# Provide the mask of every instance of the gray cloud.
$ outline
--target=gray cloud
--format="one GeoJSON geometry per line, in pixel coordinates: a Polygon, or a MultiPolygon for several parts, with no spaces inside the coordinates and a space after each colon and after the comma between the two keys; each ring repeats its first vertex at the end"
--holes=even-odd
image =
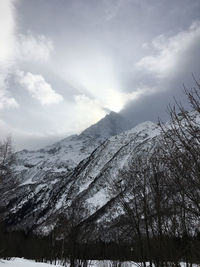
{"type": "MultiPolygon", "coordinates": [[[[12,132],[18,148],[33,148],[44,144],[69,134],[79,132],[105,115],[108,110],[120,111],[135,124],[147,120],[156,120],[159,115],[166,119],[165,111],[167,103],[173,100],[173,95],[185,101],[182,92],[182,83],[189,87],[193,85],[192,72],[198,77],[200,66],[199,59],[200,23],[200,0],[99,0],[56,0],[52,1],[46,0],[2,0],[0,4],[6,10],[9,20],[6,20],[8,36],[0,35],[0,39],[8,55],[0,66],[0,70],[4,70],[0,80],[1,89],[0,94],[1,99],[0,104],[1,110],[0,119],[1,135],[12,132]],[[15,76],[17,70],[24,74],[22,78],[30,78],[26,83],[15,76]],[[35,78],[40,80],[40,90],[33,85],[35,78]],[[60,96],[60,101],[53,101],[55,96],[60,96]],[[44,100],[50,104],[44,106],[44,100]],[[32,83],[32,89],[30,89],[30,79],[32,83]]],[[[0,60],[4,52],[0,50],[0,60]]]]}
{"type": "Polygon", "coordinates": [[[185,105],[187,105],[187,99],[185,99],[183,91],[183,84],[189,89],[194,85],[194,81],[192,78],[192,74],[198,78],[200,66],[199,57],[200,49],[199,45],[200,41],[200,24],[196,22],[192,24],[189,28],[182,31],[173,36],[167,37],[163,35],[153,41],[154,47],[157,53],[144,57],[135,65],[140,66],[135,73],[138,73],[139,79],[132,80],[132,84],[135,84],[136,88],[145,87],[147,88],[146,94],[143,94],[139,100],[130,102],[128,104],[121,112],[129,117],[133,123],[139,123],[140,121],[149,119],[155,121],[159,116],[164,119],[167,119],[166,109],[167,105],[174,102],[174,97],[185,105]]]}

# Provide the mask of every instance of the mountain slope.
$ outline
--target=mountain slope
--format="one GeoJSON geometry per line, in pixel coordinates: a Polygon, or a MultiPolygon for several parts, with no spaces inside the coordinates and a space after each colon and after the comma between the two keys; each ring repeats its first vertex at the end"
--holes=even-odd
{"type": "MultiPolygon", "coordinates": [[[[83,208],[86,214],[84,219],[99,220],[118,216],[118,208],[114,203],[113,195],[109,192],[112,186],[112,181],[120,179],[120,170],[127,166],[135,156],[149,149],[153,148],[156,138],[160,132],[157,126],[151,122],[145,122],[132,129],[112,137],[106,140],[96,148],[93,151],[90,155],[79,163],[75,168],[65,172],[55,172],[48,170],[45,175],[41,177],[40,173],[44,174],[44,166],[42,172],[39,169],[40,164],[29,168],[35,170],[37,167],[38,174],[33,173],[34,177],[29,179],[12,189],[12,195],[9,191],[5,193],[0,205],[4,202],[6,222],[10,229],[19,229],[35,231],[43,234],[47,234],[53,229],[61,214],[65,214],[66,217],[70,215],[71,207],[77,207],[78,210],[83,208]]],[[[85,132],[91,132],[90,137],[100,140],[96,137],[96,126],[93,126],[85,132]]],[[[77,137],[86,140],[85,136],[89,137],[84,133],[77,137]]],[[[52,158],[50,158],[52,166],[53,164],[52,158]]],[[[80,218],[83,216],[79,211],[80,218]]],[[[54,147],[58,147],[59,142],[54,147]]]]}
{"type": "Polygon", "coordinates": [[[131,128],[129,122],[124,118],[120,115],[114,112],[112,112],[97,123],[91,126],[84,131],[79,135],[70,136],[50,146],[48,146],[43,149],[32,151],[23,150],[23,151],[16,153],[16,163],[15,170],[17,174],[18,179],[21,184],[33,184],[38,181],[40,182],[48,176],[52,176],[54,174],[55,176],[62,175],[62,176],[71,171],[78,165],[78,163],[89,156],[95,148],[96,148],[104,141],[111,136],[121,133],[121,132],[131,128]]]}

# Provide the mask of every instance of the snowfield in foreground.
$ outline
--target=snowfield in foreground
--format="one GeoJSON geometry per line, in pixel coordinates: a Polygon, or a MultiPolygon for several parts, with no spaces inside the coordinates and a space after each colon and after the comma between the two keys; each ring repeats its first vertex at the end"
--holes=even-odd
{"type": "MultiPolygon", "coordinates": [[[[8,266],[13,267],[52,267],[54,266],[61,267],[61,265],[53,265],[45,263],[34,262],[34,261],[21,258],[13,258],[15,259],[7,260],[0,260],[0,267],[4,267],[8,266]]],[[[90,267],[110,267],[114,266],[114,262],[112,261],[108,261],[108,260],[106,261],[90,261],[88,265],[90,267]]],[[[121,266],[124,267],[134,267],[143,266],[138,263],[130,262],[123,262],[121,266]]],[[[181,263],[180,267],[186,267],[186,265],[185,263],[181,263]]],[[[193,264],[193,267],[196,267],[200,265],[193,264]]],[[[117,266],[116,264],[115,266],[117,266]]]]}
{"type": "MultiPolygon", "coordinates": [[[[16,259],[6,260],[0,260],[0,267],[1,267],[5,266],[4,267],[8,266],[13,267],[53,267],[53,265],[49,264],[36,262],[31,260],[28,260],[20,258],[14,258],[16,259]]],[[[57,267],[61,267],[61,265],[56,265],[57,267]]]]}

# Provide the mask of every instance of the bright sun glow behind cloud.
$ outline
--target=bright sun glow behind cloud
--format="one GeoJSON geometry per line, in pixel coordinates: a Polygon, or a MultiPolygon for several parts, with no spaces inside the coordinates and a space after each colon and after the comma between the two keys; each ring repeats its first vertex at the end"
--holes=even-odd
{"type": "Polygon", "coordinates": [[[62,74],[63,78],[71,81],[72,84],[76,87],[80,87],[81,92],[86,95],[88,95],[97,100],[100,104],[102,108],[113,111],[118,112],[123,108],[127,101],[135,99],[139,94],[136,92],[130,94],[122,92],[122,88],[120,88],[120,83],[116,73],[114,65],[110,57],[100,53],[91,53],[91,57],[87,58],[84,53],[72,56],[72,60],[65,61],[64,70],[62,74]]]}
{"type": "Polygon", "coordinates": [[[121,112],[135,123],[148,119],[154,120],[157,111],[156,106],[160,109],[166,105],[167,98],[163,96],[162,101],[154,102],[154,96],[164,93],[174,94],[178,83],[187,80],[191,72],[199,76],[199,54],[200,32],[199,12],[200,6],[199,0],[194,0],[188,5],[187,1],[177,0],[159,4],[157,0],[152,0],[150,4],[145,0],[133,0],[94,1],[71,0],[67,1],[0,0],[0,131],[6,134],[13,133],[13,139],[18,138],[23,146],[27,135],[27,143],[31,144],[34,138],[54,136],[56,140],[71,134],[78,133],[105,116],[110,111],[121,112]],[[188,16],[183,16],[183,10],[188,12],[188,16]],[[51,14],[56,10],[53,21],[51,14]],[[149,96],[152,102],[146,102],[149,96]],[[161,19],[163,23],[156,23],[161,19]]]}

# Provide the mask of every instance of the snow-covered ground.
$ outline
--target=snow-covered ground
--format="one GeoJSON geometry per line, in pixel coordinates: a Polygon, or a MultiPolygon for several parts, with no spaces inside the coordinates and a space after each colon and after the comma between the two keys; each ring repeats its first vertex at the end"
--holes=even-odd
{"type": "MultiPolygon", "coordinates": [[[[13,258],[15,259],[7,260],[0,260],[0,267],[8,267],[6,266],[15,267],[53,267],[53,265],[45,263],[40,263],[30,260],[28,260],[20,258],[13,258]]],[[[57,267],[61,267],[61,265],[56,265],[57,267]]]]}
{"type": "MultiPolygon", "coordinates": [[[[8,267],[6,266],[15,267],[51,267],[56,266],[54,265],[53,265],[45,263],[33,262],[35,261],[19,258],[13,258],[15,259],[7,260],[0,260],[0,267],[8,267]]],[[[90,261],[88,265],[90,267],[108,267],[117,266],[116,262],[106,260],[108,261],[90,261]]],[[[138,263],[130,262],[124,262],[120,265],[123,267],[136,267],[143,266],[138,263]]],[[[185,263],[181,263],[181,267],[186,267],[186,265],[185,263]]],[[[193,267],[196,267],[200,265],[193,264],[193,267]]],[[[58,267],[61,267],[61,265],[56,265],[58,267]]]]}

